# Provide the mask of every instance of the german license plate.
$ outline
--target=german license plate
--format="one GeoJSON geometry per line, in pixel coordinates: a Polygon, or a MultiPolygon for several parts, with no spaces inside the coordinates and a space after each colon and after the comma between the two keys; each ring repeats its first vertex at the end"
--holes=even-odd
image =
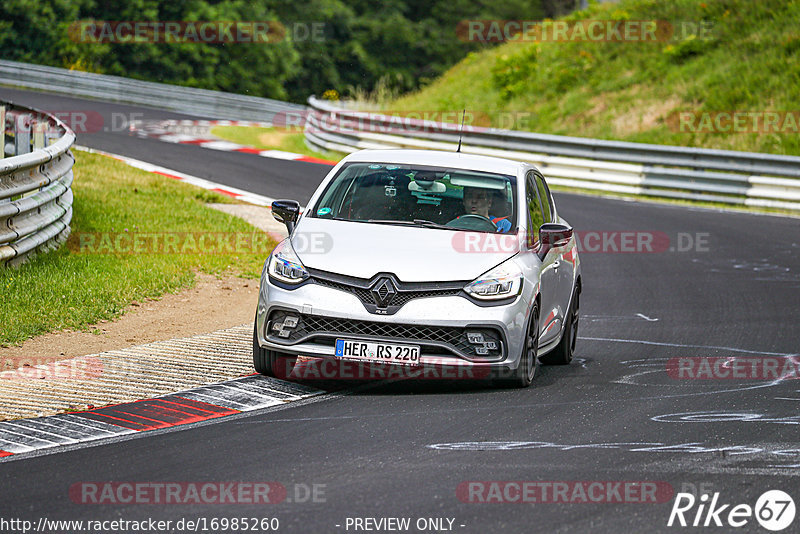
{"type": "Polygon", "coordinates": [[[339,358],[408,365],[419,365],[420,354],[420,350],[419,346],[409,345],[399,345],[376,342],[365,342],[346,339],[337,339],[335,347],[336,350],[335,355],[339,358]]]}

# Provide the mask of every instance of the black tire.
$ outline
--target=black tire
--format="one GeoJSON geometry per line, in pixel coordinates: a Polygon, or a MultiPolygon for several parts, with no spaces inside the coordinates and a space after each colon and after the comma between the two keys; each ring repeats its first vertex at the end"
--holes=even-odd
{"type": "Polygon", "coordinates": [[[262,375],[272,377],[284,379],[288,378],[296,362],[296,358],[282,353],[262,348],[258,343],[257,330],[257,323],[254,324],[253,343],[253,363],[256,372],[262,375]]]}
{"type": "Polygon", "coordinates": [[[257,321],[254,325],[253,340],[253,362],[255,370],[258,373],[267,376],[273,376],[271,357],[270,351],[267,350],[261,347],[258,341],[257,330],[257,321]]]}
{"type": "Polygon", "coordinates": [[[579,286],[576,284],[572,297],[564,328],[562,338],[559,343],[551,352],[541,357],[541,363],[548,365],[566,365],[571,363],[575,350],[579,320],[579,296],[580,298],[579,286]]]}
{"type": "Polygon", "coordinates": [[[507,379],[502,380],[502,384],[507,387],[525,388],[530,386],[538,370],[539,361],[537,355],[538,350],[539,328],[539,310],[538,303],[535,303],[531,315],[520,362],[512,377],[507,379]]]}

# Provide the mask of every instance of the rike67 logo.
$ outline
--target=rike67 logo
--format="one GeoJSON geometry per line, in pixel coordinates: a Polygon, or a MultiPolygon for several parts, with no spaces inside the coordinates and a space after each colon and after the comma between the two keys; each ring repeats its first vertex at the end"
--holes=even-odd
{"type": "Polygon", "coordinates": [[[782,531],[793,523],[796,511],[795,504],[791,496],[780,490],[771,490],[762,494],[757,500],[754,507],[747,504],[740,504],[734,505],[720,502],[720,493],[716,491],[710,499],[708,494],[702,494],[698,500],[692,493],[677,493],[668,521],[666,526],[719,527],[727,526],[737,528],[751,524],[753,517],[764,528],[771,531],[782,531]]]}

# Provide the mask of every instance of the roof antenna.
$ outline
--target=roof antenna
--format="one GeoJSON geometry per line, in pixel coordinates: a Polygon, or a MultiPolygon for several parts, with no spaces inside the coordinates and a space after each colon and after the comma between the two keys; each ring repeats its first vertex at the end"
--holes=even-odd
{"type": "Polygon", "coordinates": [[[460,153],[461,150],[462,140],[463,129],[465,116],[465,109],[463,109],[462,114],[462,119],[461,126],[459,132],[459,140],[458,144],[457,153],[460,153]]]}

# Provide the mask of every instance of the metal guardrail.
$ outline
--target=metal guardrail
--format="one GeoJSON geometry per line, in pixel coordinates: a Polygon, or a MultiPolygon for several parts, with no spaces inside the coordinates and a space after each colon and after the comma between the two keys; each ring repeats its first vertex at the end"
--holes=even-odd
{"type": "Polygon", "coordinates": [[[220,119],[270,122],[275,113],[304,110],[305,106],[264,98],[132,79],[4,60],[0,60],[0,84],[37,89],[71,96],[96,98],[116,102],[139,105],[204,117],[220,119]]]}
{"type": "MultiPolygon", "coordinates": [[[[800,210],[800,157],[622,142],[540,134],[490,128],[464,127],[461,152],[494,156],[535,163],[548,178],[548,183],[574,188],[666,198],[716,202],[793,210],[800,210]]],[[[407,148],[455,150],[459,136],[459,125],[394,117],[350,109],[311,97],[305,123],[305,137],[308,144],[318,149],[348,152],[366,148],[407,148]]]]}
{"type": "Polygon", "coordinates": [[[25,261],[38,252],[59,246],[69,236],[73,197],[71,187],[73,179],[72,169],[74,158],[69,150],[77,137],[64,123],[47,113],[9,103],[0,102],[0,156],[11,155],[0,160],[0,265],[15,266],[25,261]],[[7,136],[13,138],[12,142],[6,143],[7,136]]]}

